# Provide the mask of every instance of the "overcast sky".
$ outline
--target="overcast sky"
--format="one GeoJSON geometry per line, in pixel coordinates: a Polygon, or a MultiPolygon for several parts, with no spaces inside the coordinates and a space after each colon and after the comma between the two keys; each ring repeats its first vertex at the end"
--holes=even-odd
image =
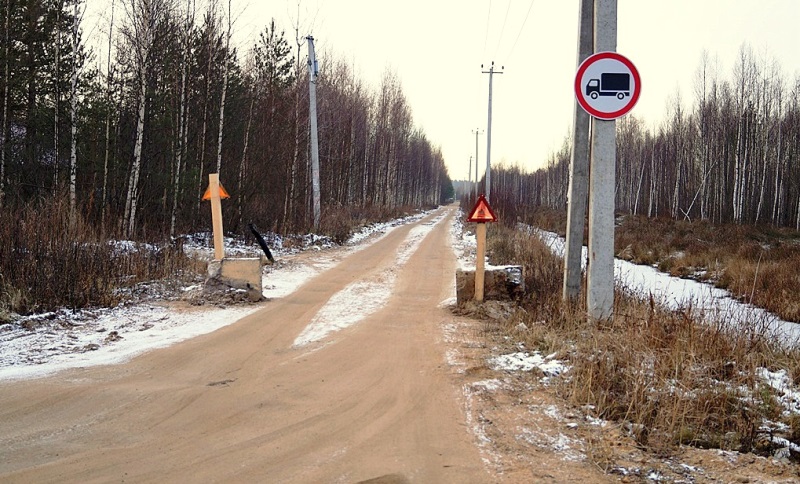
{"type": "MultiPolygon", "coordinates": [[[[478,157],[483,171],[486,159],[486,137],[489,75],[481,73],[494,61],[496,68],[505,67],[503,75],[494,75],[492,134],[492,166],[504,162],[532,170],[542,166],[551,153],[560,147],[571,129],[574,106],[573,82],[577,66],[578,0],[300,0],[275,0],[232,0],[241,53],[273,17],[292,40],[299,13],[300,35],[314,35],[318,52],[348,60],[360,77],[376,89],[387,68],[396,71],[412,109],[414,119],[433,143],[441,147],[453,179],[466,179],[471,156],[475,156],[475,129],[480,129],[478,157]]],[[[800,71],[800,27],[800,0],[618,0],[618,52],[629,58],[641,72],[642,94],[632,113],[652,127],[661,122],[678,92],[688,109],[694,102],[694,78],[704,49],[717,60],[719,77],[730,80],[734,61],[743,43],[749,44],[756,56],[778,60],[790,85],[800,71]]]]}

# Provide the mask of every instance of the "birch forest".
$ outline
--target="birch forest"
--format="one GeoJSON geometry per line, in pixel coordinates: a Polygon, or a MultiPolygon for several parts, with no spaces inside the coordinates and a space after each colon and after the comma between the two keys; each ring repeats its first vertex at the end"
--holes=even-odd
{"type": "MultiPolygon", "coordinates": [[[[617,161],[615,195],[617,212],[687,220],[707,220],[718,223],[763,224],[800,229],[800,76],[790,80],[782,73],[780,65],[765,55],[758,55],[746,44],[738,50],[735,64],[726,74],[708,54],[703,56],[697,68],[691,100],[684,101],[679,93],[666,103],[665,115],[658,125],[647,126],[633,114],[617,120],[617,161]]],[[[522,205],[546,206],[559,209],[566,207],[569,183],[570,141],[566,139],[561,149],[549,157],[545,168],[529,174],[515,167],[501,167],[492,174],[493,205],[515,221],[522,205]]]]}
{"type": "MultiPolygon", "coordinates": [[[[71,218],[80,218],[111,236],[134,238],[170,236],[210,227],[209,208],[201,201],[210,173],[217,172],[231,199],[224,203],[225,230],[242,233],[249,222],[280,233],[309,230],[312,221],[309,131],[309,92],[305,35],[297,23],[287,32],[268,19],[246,48],[235,47],[237,13],[229,0],[107,0],[101,21],[94,28],[92,39],[102,38],[102,49],[89,44],[85,35],[86,0],[0,0],[0,210],[11,211],[48,200],[68,200],[71,218]]],[[[452,186],[439,149],[416,126],[398,77],[388,70],[377,87],[367,86],[353,71],[358,69],[327,51],[320,56],[317,86],[323,227],[325,217],[358,210],[376,210],[433,205],[452,195],[452,186]]]]}

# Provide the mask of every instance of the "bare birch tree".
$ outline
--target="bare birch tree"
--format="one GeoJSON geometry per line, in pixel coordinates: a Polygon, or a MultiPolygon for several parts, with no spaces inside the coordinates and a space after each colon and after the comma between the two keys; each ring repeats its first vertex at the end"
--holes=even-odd
{"type": "Polygon", "coordinates": [[[225,116],[225,106],[228,87],[229,75],[229,66],[231,53],[230,50],[230,44],[232,33],[232,13],[231,4],[232,0],[228,0],[227,25],[227,29],[225,35],[225,42],[223,62],[223,72],[222,91],[219,112],[218,140],[217,147],[217,154],[216,173],[221,173],[223,140],[225,116]]]}
{"type": "Polygon", "coordinates": [[[112,0],[111,5],[107,49],[106,76],[106,109],[105,132],[105,147],[103,165],[103,180],[101,210],[101,216],[105,228],[106,212],[106,206],[108,198],[108,176],[109,168],[110,148],[111,144],[110,139],[110,135],[112,111],[112,85],[113,73],[111,59],[113,32],[116,0],[112,0]]]}
{"type": "Polygon", "coordinates": [[[69,188],[70,210],[70,226],[74,227],[77,217],[77,136],[78,114],[78,78],[82,63],[81,55],[80,34],[80,27],[85,9],[81,13],[79,0],[73,4],[74,12],[72,31],[72,66],[70,90],[70,122],[71,126],[70,139],[70,165],[69,188]]]}
{"type": "Polygon", "coordinates": [[[124,236],[129,237],[133,235],[136,227],[136,216],[139,192],[138,187],[141,168],[145,118],[147,99],[147,85],[149,74],[149,62],[155,40],[156,30],[158,23],[163,20],[172,8],[172,0],[126,0],[124,4],[129,23],[123,31],[127,41],[131,46],[137,74],[138,91],[138,109],[133,159],[128,184],[125,210],[123,219],[124,229],[124,236]]]}
{"type": "Polygon", "coordinates": [[[175,237],[178,203],[180,196],[180,185],[183,166],[183,158],[186,147],[188,134],[187,77],[189,73],[189,52],[191,37],[191,30],[194,24],[195,6],[195,0],[187,0],[185,15],[182,34],[181,77],[178,119],[178,130],[176,142],[175,157],[173,172],[173,200],[170,221],[170,238],[175,237]]]}
{"type": "Polygon", "coordinates": [[[3,69],[4,75],[2,105],[2,130],[0,133],[0,210],[4,205],[5,196],[6,160],[6,156],[8,149],[8,137],[10,124],[8,120],[9,110],[10,58],[10,1],[6,1],[4,15],[4,28],[5,32],[4,43],[4,65],[3,69]]]}

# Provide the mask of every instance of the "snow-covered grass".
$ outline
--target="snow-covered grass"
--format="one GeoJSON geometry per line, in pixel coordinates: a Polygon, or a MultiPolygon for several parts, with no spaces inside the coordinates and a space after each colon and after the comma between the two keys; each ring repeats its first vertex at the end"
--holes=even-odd
{"type": "MultiPolygon", "coordinates": [[[[691,308],[706,321],[740,325],[747,329],[756,324],[776,341],[791,346],[800,344],[800,325],[782,320],[776,316],[760,308],[738,301],[727,291],[715,287],[708,283],[676,277],[659,271],[651,266],[636,264],[616,258],[614,264],[614,275],[617,286],[628,293],[641,298],[653,297],[654,301],[669,309],[691,308]]],[[[527,228],[531,233],[537,235],[558,257],[563,257],[565,250],[565,240],[557,234],[532,228],[527,228]]],[[[588,250],[584,245],[582,260],[585,269],[588,250]]]]}

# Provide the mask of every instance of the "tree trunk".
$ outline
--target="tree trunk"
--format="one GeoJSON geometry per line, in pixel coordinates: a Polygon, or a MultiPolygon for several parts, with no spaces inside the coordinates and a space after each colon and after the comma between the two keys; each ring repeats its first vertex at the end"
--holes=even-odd
{"type": "Polygon", "coordinates": [[[144,62],[141,70],[140,89],[138,105],[138,114],[136,134],[134,150],[134,158],[128,186],[128,192],[126,204],[125,220],[127,224],[125,231],[125,237],[129,238],[134,234],[138,197],[138,183],[141,166],[141,159],[144,131],[144,120],[146,104],[147,77],[148,73],[147,63],[144,62]]]}
{"type": "Polygon", "coordinates": [[[113,77],[111,67],[111,54],[115,7],[115,0],[112,0],[110,18],[108,42],[107,65],[107,85],[106,96],[107,108],[105,138],[105,149],[103,171],[103,183],[101,209],[102,226],[105,227],[106,215],[106,206],[108,195],[108,172],[110,153],[110,134],[111,120],[112,88],[112,81],[113,77]]]}
{"type": "MultiPolygon", "coordinates": [[[[209,33],[207,38],[208,54],[208,60],[206,72],[206,76],[205,95],[203,101],[203,118],[200,141],[200,157],[197,184],[198,182],[197,210],[199,214],[200,210],[204,184],[204,167],[206,151],[206,141],[208,125],[208,106],[210,101],[211,81],[211,77],[213,58],[213,50],[212,41],[213,33],[209,33]]],[[[211,5],[209,9],[214,8],[211,5]]],[[[213,22],[216,26],[216,21],[213,22]]]]}
{"type": "Polygon", "coordinates": [[[9,32],[10,26],[10,1],[6,1],[4,28],[5,26],[4,53],[4,84],[2,104],[2,130],[0,133],[0,138],[2,138],[2,144],[0,144],[0,208],[3,208],[5,196],[5,171],[9,129],[10,124],[8,120],[9,90],[10,71],[9,66],[9,58],[10,36],[9,32]]]}
{"type": "Polygon", "coordinates": [[[188,73],[188,65],[189,41],[193,12],[192,0],[187,3],[187,12],[183,35],[183,48],[181,64],[181,79],[179,113],[179,121],[176,152],[175,154],[173,186],[173,201],[170,219],[170,237],[175,238],[176,223],[178,207],[178,203],[180,196],[180,184],[183,162],[183,156],[186,144],[188,127],[187,126],[187,116],[186,85],[188,73]]]}
{"type": "Polygon", "coordinates": [[[223,65],[223,81],[220,105],[217,155],[216,171],[219,175],[221,171],[224,125],[224,117],[226,97],[228,85],[229,69],[229,63],[231,31],[231,0],[229,0],[228,17],[228,27],[226,35],[226,41],[223,65]]]}
{"type": "MultiPolygon", "coordinates": [[[[60,88],[59,84],[60,72],[60,17],[64,2],[63,0],[60,0],[56,5],[56,27],[55,31],[54,74],[54,133],[53,147],[54,149],[54,169],[53,190],[55,194],[58,189],[58,177],[60,152],[59,147],[59,126],[60,122],[59,118],[60,108],[60,88]]],[[[69,216],[72,217],[72,212],[69,216]]]]}
{"type": "Polygon", "coordinates": [[[743,153],[745,149],[744,145],[745,141],[743,140],[744,134],[744,113],[740,117],[740,118],[736,143],[736,156],[734,164],[733,210],[733,218],[735,223],[740,223],[742,219],[741,213],[742,209],[740,200],[742,199],[740,178],[743,178],[743,153]]]}
{"type": "Polygon", "coordinates": [[[78,54],[79,28],[80,22],[78,1],[74,3],[74,13],[72,37],[72,43],[73,59],[70,94],[70,111],[71,125],[70,148],[70,176],[69,180],[70,216],[70,225],[74,230],[77,217],[77,128],[78,95],[77,91],[78,73],[78,54]]]}
{"type": "Polygon", "coordinates": [[[253,113],[256,96],[255,91],[252,94],[244,140],[241,160],[239,168],[237,188],[238,196],[238,227],[243,229],[243,213],[244,197],[243,182],[246,176],[247,164],[247,155],[252,122],[253,113]]]}

